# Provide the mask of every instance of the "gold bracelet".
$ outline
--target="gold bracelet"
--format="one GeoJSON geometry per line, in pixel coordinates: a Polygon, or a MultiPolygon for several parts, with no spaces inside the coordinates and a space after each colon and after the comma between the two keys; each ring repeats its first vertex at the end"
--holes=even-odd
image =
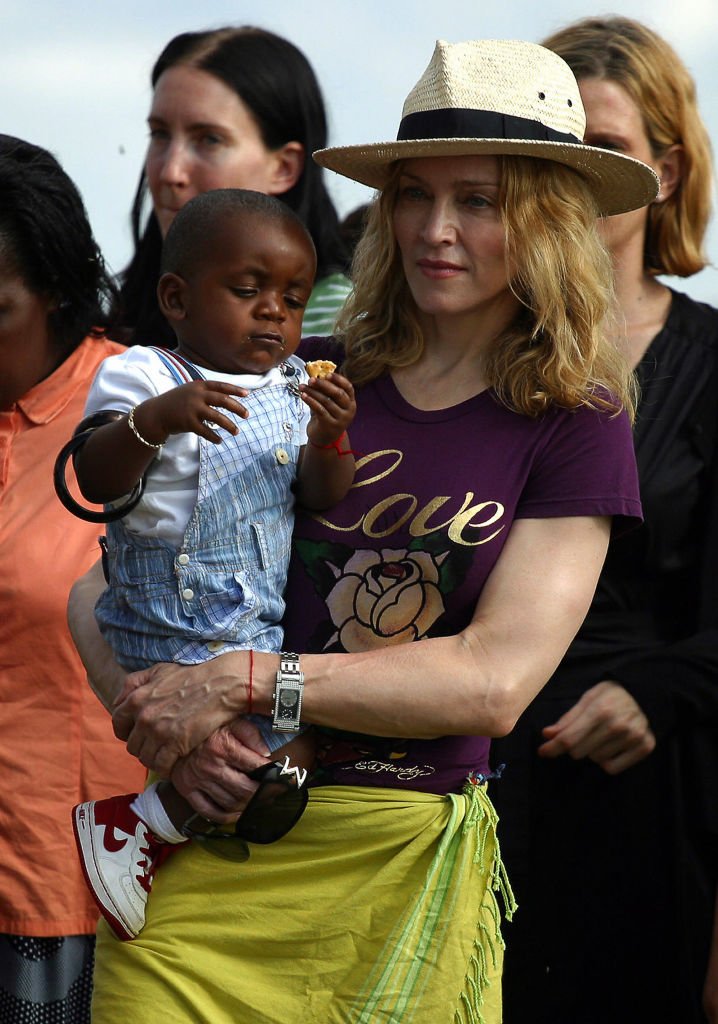
{"type": "Polygon", "coordinates": [[[145,446],[152,449],[157,450],[161,449],[164,445],[164,442],[157,444],[149,442],[141,435],[136,427],[134,420],[134,414],[138,406],[134,406],[130,411],[128,415],[128,425],[135,437],[145,446]]]}

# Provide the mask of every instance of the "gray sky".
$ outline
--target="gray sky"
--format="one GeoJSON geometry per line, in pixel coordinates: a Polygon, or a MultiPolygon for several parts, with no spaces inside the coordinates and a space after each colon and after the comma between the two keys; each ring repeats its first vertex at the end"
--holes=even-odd
{"type": "MultiPolygon", "coordinates": [[[[327,102],[332,145],[394,139],[404,99],[428,63],[437,37],[453,42],[471,38],[518,38],[536,41],[562,25],[583,16],[612,13],[612,9],[586,0],[497,0],[445,0],[440,4],[421,0],[276,0],[262,5],[233,0],[210,0],[202,5],[186,0],[43,0],[0,0],[0,73],[2,80],[0,130],[46,147],[58,157],[83,194],[98,240],[112,269],[121,270],[131,254],[129,211],[146,146],[146,118],[150,101],[149,74],[155,58],[173,34],[230,24],[256,24],[287,36],[304,51],[315,68],[327,102]]],[[[621,0],[620,13],[642,21],[670,40],[696,79],[701,110],[713,140],[718,134],[718,0],[621,0]]],[[[341,214],[369,198],[369,190],[330,174],[330,187],[341,214]]],[[[718,272],[711,267],[677,286],[700,299],[718,304],[718,272]]],[[[709,257],[718,264],[718,232],[714,227],[708,240],[709,257]]]]}

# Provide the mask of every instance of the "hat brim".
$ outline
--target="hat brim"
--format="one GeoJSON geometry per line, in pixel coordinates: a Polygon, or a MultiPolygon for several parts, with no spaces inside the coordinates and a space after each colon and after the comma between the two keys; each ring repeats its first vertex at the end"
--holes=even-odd
{"type": "Polygon", "coordinates": [[[482,155],[518,155],[550,160],[572,168],[586,180],[597,202],[599,214],[605,216],[620,214],[646,206],[656,198],[660,183],[652,169],[636,159],[611,151],[576,143],[551,142],[543,140],[527,140],[460,138],[410,140],[329,148],[316,151],[312,157],[321,166],[376,189],[384,188],[393,164],[400,160],[420,157],[482,155]]]}

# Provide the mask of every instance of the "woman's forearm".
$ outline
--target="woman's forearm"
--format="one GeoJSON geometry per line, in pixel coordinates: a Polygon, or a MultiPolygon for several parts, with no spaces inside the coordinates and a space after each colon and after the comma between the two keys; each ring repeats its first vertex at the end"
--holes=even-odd
{"type": "Polygon", "coordinates": [[[101,635],[94,616],[94,606],[105,585],[101,564],[97,562],[85,575],[76,581],[71,590],[68,605],[68,623],[75,644],[88,674],[88,680],[94,692],[107,709],[111,710],[114,700],[123,689],[125,674],[115,659],[113,652],[101,635]]]}
{"type": "MultiPolygon", "coordinates": [[[[419,738],[451,734],[504,735],[551,675],[586,615],[607,547],[609,522],[598,517],[554,520],[521,520],[515,523],[500,560],[486,584],[471,624],[457,636],[426,639],[413,643],[353,654],[303,655],[302,664],[306,679],[302,720],[306,722],[370,734],[419,738]]],[[[115,732],[128,740],[128,749],[146,765],[164,773],[216,729],[250,711],[271,715],[279,656],[255,653],[253,677],[247,651],[225,654],[201,666],[157,666],[129,678],[129,687],[114,714],[115,732]]]]}
{"type": "MultiPolygon", "coordinates": [[[[303,655],[300,663],[305,676],[302,720],[310,723],[378,736],[429,738],[441,735],[475,733],[488,735],[500,730],[491,713],[491,684],[486,664],[479,666],[471,649],[471,641],[463,634],[455,637],[426,639],[416,643],[367,652],[344,654],[303,655]]],[[[271,716],[278,658],[270,655],[255,655],[255,709],[271,716]]],[[[494,703],[499,704],[498,694],[494,693],[494,703]]]]}
{"type": "MultiPolygon", "coordinates": [[[[606,519],[520,520],[515,524],[496,569],[486,584],[471,624],[458,635],[435,638],[353,654],[304,655],[300,661],[306,678],[302,713],[307,722],[375,735],[410,737],[469,734],[498,736],[506,733],[556,668],[587,612],[606,551],[609,527],[606,519]]],[[[270,655],[255,655],[254,709],[270,714],[278,659],[270,655]]]]}
{"type": "MultiPolygon", "coordinates": [[[[537,658],[533,665],[505,665],[501,671],[493,663],[476,631],[468,630],[458,636],[428,639],[398,647],[354,654],[305,655],[300,659],[305,678],[302,720],[311,723],[380,737],[431,738],[444,735],[504,735],[512,728],[520,713],[553,673],[563,649],[549,662],[537,658]]],[[[267,673],[260,685],[262,697],[255,698],[255,709],[271,716],[278,658],[268,655],[257,655],[261,673],[267,673]]]]}

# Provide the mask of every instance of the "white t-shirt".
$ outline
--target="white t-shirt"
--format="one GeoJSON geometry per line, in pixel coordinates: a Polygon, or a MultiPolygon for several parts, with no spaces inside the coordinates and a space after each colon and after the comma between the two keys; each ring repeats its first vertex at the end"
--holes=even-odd
{"type": "MultiPolygon", "coordinates": [[[[176,547],[180,544],[196,501],[199,470],[199,436],[190,432],[171,436],[158,452],[149,472],[143,497],[138,506],[122,520],[127,530],[149,537],[160,537],[176,547]]],[[[114,410],[125,413],[146,399],[162,394],[177,386],[176,380],[157,353],[147,347],[135,346],[120,354],[107,358],[101,365],[89,392],[85,408],[86,417],[101,410],[114,410]]],[[[202,371],[208,379],[229,383],[251,390],[285,381],[281,371],[277,367],[263,375],[251,374],[236,375],[214,371],[202,371]]],[[[293,356],[285,361],[299,372],[298,381],[306,382],[306,374],[303,361],[293,356]]],[[[302,444],[306,439],[306,419],[302,444]]]]}

